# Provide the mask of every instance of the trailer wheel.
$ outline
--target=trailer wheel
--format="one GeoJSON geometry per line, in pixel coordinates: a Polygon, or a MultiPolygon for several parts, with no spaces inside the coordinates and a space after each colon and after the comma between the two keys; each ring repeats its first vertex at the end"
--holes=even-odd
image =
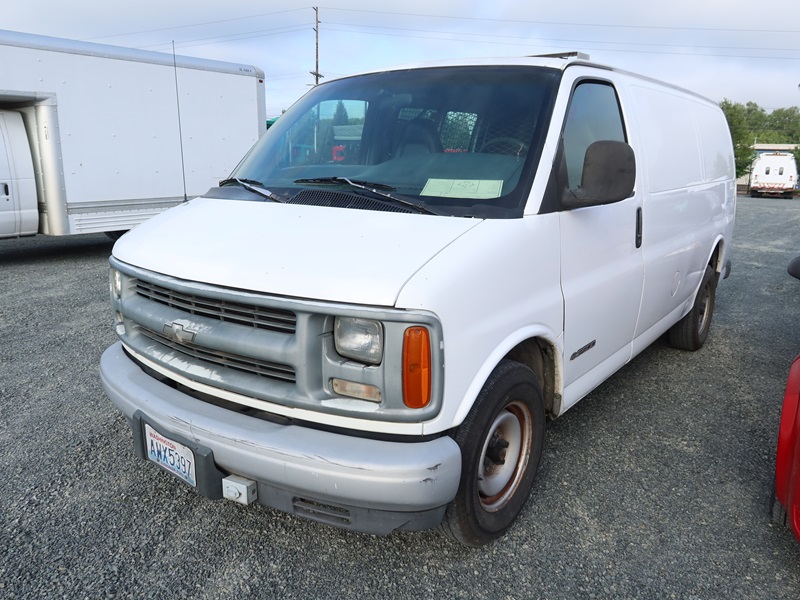
{"type": "Polygon", "coordinates": [[[515,361],[503,360],[496,367],[482,389],[471,411],[456,432],[455,438],[462,452],[462,475],[457,495],[448,507],[440,530],[448,536],[467,546],[480,547],[500,537],[511,525],[521,511],[530,493],[541,457],[545,425],[545,414],[539,382],[531,369],[515,361]]]}
{"type": "Polygon", "coordinates": [[[693,305],[689,313],[669,329],[669,342],[675,348],[692,351],[700,349],[705,342],[710,330],[715,300],[716,280],[715,272],[711,267],[707,266],[699,289],[693,305]]]}

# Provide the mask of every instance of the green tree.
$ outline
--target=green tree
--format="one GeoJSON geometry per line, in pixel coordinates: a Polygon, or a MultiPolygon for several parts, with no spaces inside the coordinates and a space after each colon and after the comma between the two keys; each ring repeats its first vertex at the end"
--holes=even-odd
{"type": "Polygon", "coordinates": [[[743,107],[745,121],[750,132],[753,141],[757,138],[761,138],[768,127],[768,116],[766,111],[755,102],[749,101],[743,107]]]}
{"type": "Polygon", "coordinates": [[[336,106],[335,112],[333,116],[333,120],[332,124],[335,126],[341,125],[345,125],[349,124],[349,117],[345,106],[343,101],[339,100],[336,106]]]}
{"type": "Polygon", "coordinates": [[[734,149],[736,176],[740,177],[748,172],[754,158],[754,151],[752,146],[754,137],[748,121],[748,115],[758,114],[758,111],[754,111],[752,107],[759,108],[755,103],[750,103],[746,106],[739,103],[734,103],[726,99],[719,104],[728,122],[734,149]]]}
{"type": "MultiPolygon", "coordinates": [[[[797,107],[776,109],[769,114],[766,121],[764,142],[772,143],[793,144],[800,143],[800,109],[797,107]]],[[[759,135],[759,141],[763,140],[759,135]]]]}

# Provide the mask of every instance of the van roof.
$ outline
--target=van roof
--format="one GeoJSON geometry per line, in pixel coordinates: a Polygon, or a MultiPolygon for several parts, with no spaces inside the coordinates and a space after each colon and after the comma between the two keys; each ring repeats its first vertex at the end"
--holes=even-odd
{"type": "Polygon", "coordinates": [[[459,58],[432,60],[410,63],[406,63],[390,66],[383,69],[376,69],[356,74],[364,74],[370,72],[404,70],[423,68],[463,66],[521,66],[526,65],[547,67],[562,70],[571,64],[580,63],[603,68],[610,68],[591,61],[589,55],[578,51],[567,51],[555,53],[537,55],[502,57],[487,57],[459,58]]]}
{"type": "Polygon", "coordinates": [[[467,66],[537,66],[563,71],[572,66],[584,66],[600,70],[611,71],[668,87],[680,92],[691,95],[706,102],[717,105],[717,102],[690,90],[668,82],[601,63],[592,61],[589,54],[578,51],[563,51],[552,53],[525,56],[507,57],[465,58],[436,60],[396,65],[384,68],[350,74],[345,77],[354,76],[377,72],[383,72],[427,68],[467,66]]]}

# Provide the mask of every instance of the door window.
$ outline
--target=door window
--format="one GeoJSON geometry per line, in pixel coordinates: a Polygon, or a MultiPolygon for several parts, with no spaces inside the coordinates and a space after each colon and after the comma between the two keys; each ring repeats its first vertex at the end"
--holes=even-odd
{"type": "Polygon", "coordinates": [[[620,108],[615,90],[610,84],[598,82],[584,82],[577,85],[571,100],[563,132],[563,144],[569,189],[575,190],[580,188],[585,154],[587,149],[593,142],[602,140],[627,141],[620,108]]]}

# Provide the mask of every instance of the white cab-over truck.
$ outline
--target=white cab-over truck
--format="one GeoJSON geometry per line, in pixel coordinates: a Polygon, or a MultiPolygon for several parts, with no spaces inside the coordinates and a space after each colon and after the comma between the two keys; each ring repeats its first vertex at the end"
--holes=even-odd
{"type": "Polygon", "coordinates": [[[768,152],[757,155],[752,165],[749,185],[751,197],[774,196],[793,197],[798,184],[797,178],[798,174],[794,155],[787,152],[768,152]]]}
{"type": "Polygon", "coordinates": [[[266,129],[263,72],[255,67],[0,30],[0,238],[45,234],[58,235],[106,232],[113,236],[130,229],[153,215],[208,190],[232,171],[239,159],[266,129]]]}
{"type": "Polygon", "coordinates": [[[121,238],[113,248],[110,283],[117,341],[102,355],[101,375],[106,392],[131,423],[138,456],[159,465],[208,497],[262,504],[328,524],[377,534],[437,527],[466,545],[479,546],[499,537],[515,521],[531,491],[542,450],[546,417],[558,417],[664,333],[679,348],[699,350],[709,333],[718,281],[728,275],[736,196],[732,145],[725,117],[716,104],[681,89],[601,65],[580,56],[448,62],[345,77],[315,87],[276,122],[219,188],[155,217],[121,238]]]}

